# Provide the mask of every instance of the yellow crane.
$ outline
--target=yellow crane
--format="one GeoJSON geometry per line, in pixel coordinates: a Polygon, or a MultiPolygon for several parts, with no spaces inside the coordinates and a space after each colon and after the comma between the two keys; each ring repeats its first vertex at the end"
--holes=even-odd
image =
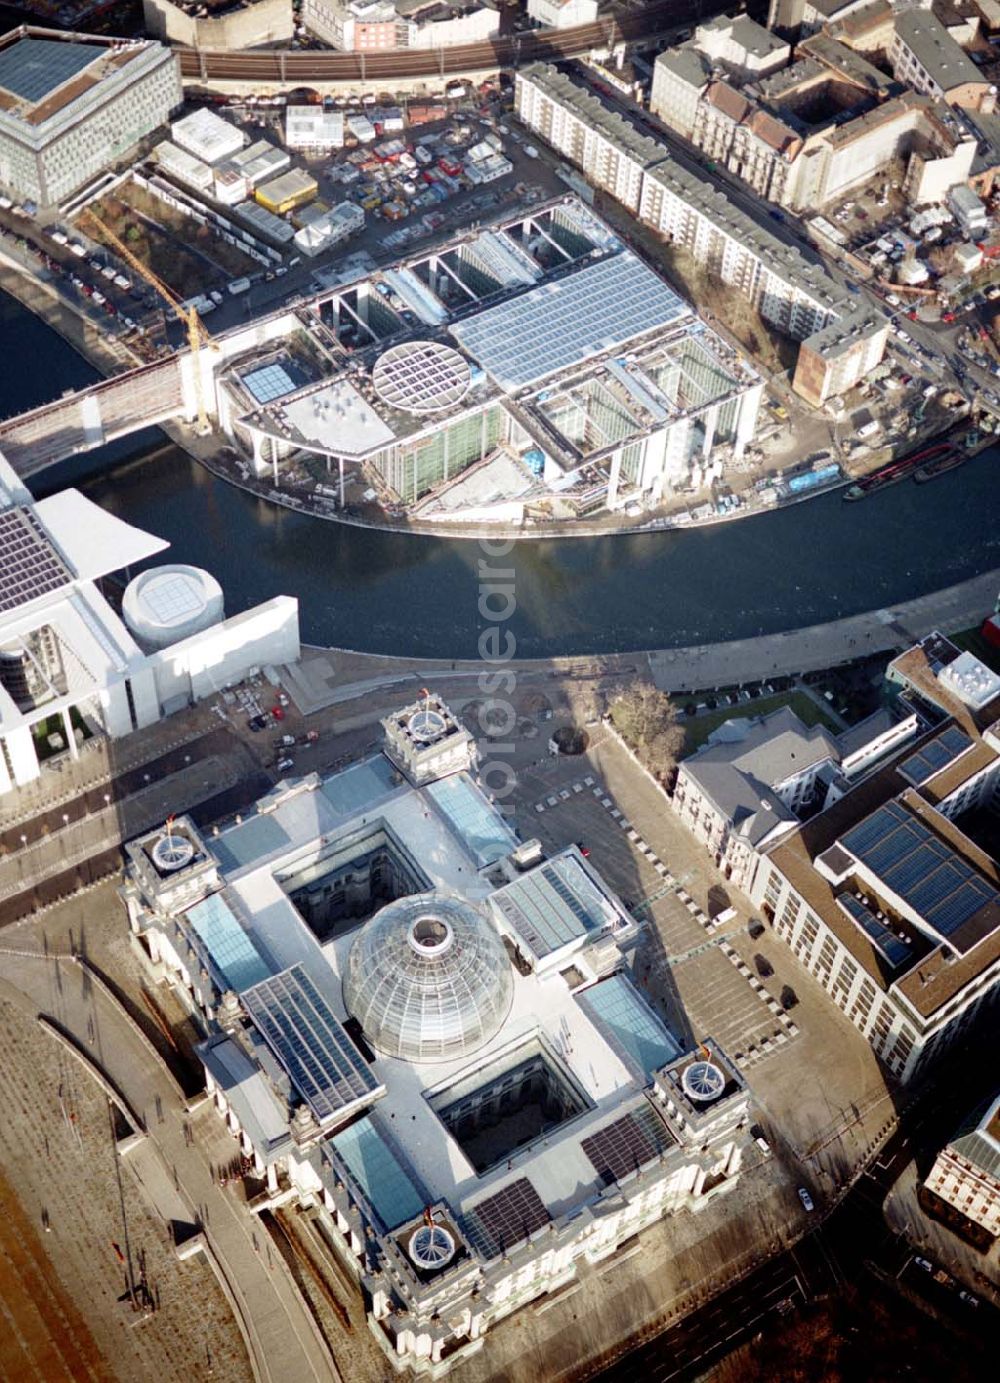
{"type": "Polygon", "coordinates": [[[209,428],[202,381],[201,350],[212,346],[211,338],[204,326],[195,307],[187,307],[175,292],[159,279],[157,275],[131,251],[128,247],[90,208],[84,208],[77,220],[84,230],[89,223],[98,233],[96,238],[109,244],[158,294],[185,325],[192,358],[198,413],[198,431],[205,434],[209,428]]]}

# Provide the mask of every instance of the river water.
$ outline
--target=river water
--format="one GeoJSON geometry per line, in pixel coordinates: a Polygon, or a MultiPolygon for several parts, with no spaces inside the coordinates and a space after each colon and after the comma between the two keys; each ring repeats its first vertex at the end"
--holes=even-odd
{"type": "MultiPolygon", "coordinates": [[[[858,503],[846,503],[837,491],[782,510],[700,530],[639,536],[518,543],[502,564],[513,567],[517,609],[510,622],[521,656],[620,651],[720,641],[795,628],[914,598],[1000,565],[1000,508],[996,496],[996,452],[991,451],[927,485],[903,482],[858,503]]],[[[282,592],[300,598],[302,635],[309,642],[379,652],[447,658],[474,657],[482,620],[478,610],[478,544],[367,531],[309,518],[262,502],[213,477],[152,431],[64,463],[47,474],[38,494],[76,483],[112,513],[171,541],[170,559],[203,565],[221,581],[229,614],[282,592]]],[[[0,415],[8,415],[97,377],[69,346],[14,301],[0,294],[0,415]]]]}

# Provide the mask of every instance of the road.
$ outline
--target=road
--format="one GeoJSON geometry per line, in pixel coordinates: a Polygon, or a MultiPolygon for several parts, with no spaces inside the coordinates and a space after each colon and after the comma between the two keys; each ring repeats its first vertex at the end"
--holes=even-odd
{"type": "Polygon", "coordinates": [[[481,43],[425,50],[406,49],[380,53],[344,53],[316,50],[233,53],[180,51],[181,78],[189,85],[209,84],[214,81],[243,82],[249,90],[262,85],[287,89],[318,83],[344,82],[363,85],[403,78],[459,76],[513,68],[533,60],[559,61],[620,43],[656,37],[672,26],[689,25],[695,17],[708,18],[723,11],[727,6],[708,0],[693,9],[690,0],[667,0],[636,12],[620,12],[587,24],[559,30],[535,30],[500,37],[481,43]]]}
{"type": "Polygon", "coordinates": [[[809,1187],[818,1207],[816,1225],[803,1238],[598,1375],[601,1383],[678,1383],[705,1375],[710,1366],[787,1311],[786,1303],[802,1303],[851,1282],[858,1285],[869,1265],[887,1280],[907,1274],[907,1287],[928,1302],[937,1316],[965,1331],[973,1325],[982,1340],[1000,1340],[1000,1314],[983,1302],[973,1319],[953,1288],[945,1295],[927,1272],[912,1270],[913,1250],[888,1228],[881,1210],[889,1190],[914,1155],[926,1158],[937,1150],[966,1111],[993,1090],[990,1063],[964,1060],[960,1051],[936,1071],[934,1081],[914,1094],[913,1103],[900,1113],[900,1123],[875,1160],[824,1219],[820,1191],[809,1187]]]}
{"type": "MultiPolygon", "coordinates": [[[[237,1305],[263,1383],[329,1383],[338,1376],[300,1294],[281,1256],[260,1251],[266,1234],[236,1197],[217,1183],[201,1140],[190,1138],[190,1118],[183,1099],[167,1069],[117,1002],[101,987],[90,982],[81,967],[66,958],[26,955],[0,949],[0,975],[38,1010],[55,1018],[112,1080],[146,1124],[149,1136],[180,1195],[190,1208],[192,1220],[200,1224],[237,1305]]],[[[225,1134],[226,1145],[233,1153],[237,1145],[225,1134]]]]}

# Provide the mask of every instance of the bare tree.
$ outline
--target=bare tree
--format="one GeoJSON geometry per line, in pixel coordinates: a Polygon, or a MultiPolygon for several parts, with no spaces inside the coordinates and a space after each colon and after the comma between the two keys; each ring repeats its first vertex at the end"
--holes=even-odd
{"type": "Polygon", "coordinates": [[[643,764],[657,777],[666,778],[675,767],[684,741],[684,730],[677,722],[676,708],[667,693],[648,683],[637,683],[616,696],[608,707],[612,723],[643,764]]]}

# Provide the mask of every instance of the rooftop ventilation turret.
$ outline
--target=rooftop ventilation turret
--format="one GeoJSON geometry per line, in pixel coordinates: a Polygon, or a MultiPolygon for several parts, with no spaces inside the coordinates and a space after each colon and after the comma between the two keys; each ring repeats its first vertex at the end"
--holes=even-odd
{"type": "Polygon", "coordinates": [[[426,1224],[419,1227],[411,1237],[408,1247],[409,1256],[415,1265],[423,1271],[436,1271],[447,1265],[455,1255],[456,1245],[454,1237],[448,1230],[437,1224],[426,1224]]]}
{"type": "Polygon", "coordinates": [[[711,1061],[699,1060],[688,1066],[683,1072],[681,1080],[683,1091],[693,1102],[704,1104],[719,1097],[725,1088],[726,1078],[721,1068],[711,1061]]]}

